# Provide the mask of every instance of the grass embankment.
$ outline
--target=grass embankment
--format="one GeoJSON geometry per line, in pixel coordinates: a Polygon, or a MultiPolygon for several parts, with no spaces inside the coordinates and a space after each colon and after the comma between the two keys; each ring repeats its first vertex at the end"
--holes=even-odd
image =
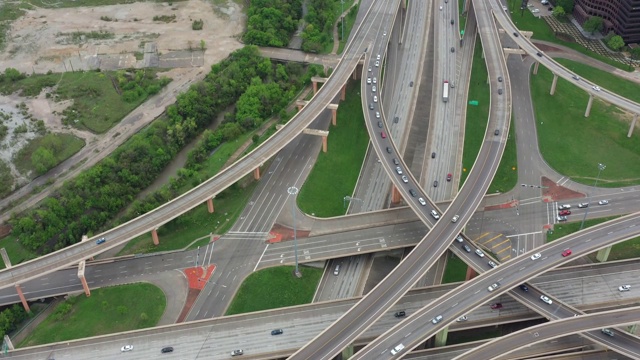
{"type": "MultiPolygon", "coordinates": [[[[356,20],[359,6],[359,4],[352,9],[347,14],[344,19],[344,38],[342,38],[341,24],[338,25],[338,30],[340,38],[339,45],[337,53],[341,55],[343,51],[348,39],[349,39],[350,33],[356,20]]],[[[353,2],[353,0],[348,1],[350,7],[353,2]]],[[[345,1],[345,5],[348,4],[345,1]]],[[[347,7],[345,6],[345,10],[347,7]]],[[[340,19],[337,20],[340,21],[340,19]]]]}
{"type": "Polygon", "coordinates": [[[466,276],[466,272],[468,267],[466,263],[455,255],[451,254],[447,259],[447,263],[443,277],[442,282],[444,284],[465,281],[466,276]]]}
{"type": "Polygon", "coordinates": [[[282,266],[266,269],[255,272],[245,279],[225,315],[231,315],[298,305],[310,303],[316,290],[318,284],[322,276],[323,269],[300,266],[299,269],[302,274],[302,278],[296,278],[293,274],[294,266],[282,266]]]}
{"type": "Polygon", "coordinates": [[[331,217],[345,214],[344,197],[352,194],[356,184],[369,141],[369,137],[364,122],[364,117],[362,109],[359,83],[351,82],[347,90],[346,99],[339,105],[337,116],[337,126],[329,128],[328,153],[321,152],[310,174],[302,187],[297,199],[298,205],[303,212],[321,217],[331,217]]]}
{"type": "Polygon", "coordinates": [[[630,118],[616,107],[594,99],[589,118],[584,117],[589,95],[564,79],[558,79],[555,96],[549,95],[553,75],[548,69],[540,67],[537,75],[531,76],[531,89],[536,121],[539,146],[542,155],[552,168],[575,181],[588,185],[593,186],[598,174],[598,163],[606,164],[606,169],[601,172],[598,185],[604,187],[613,187],[628,186],[640,184],[640,139],[637,135],[627,139],[630,118]]]}
{"type": "MultiPolygon", "coordinates": [[[[640,258],[640,236],[612,246],[608,261],[629,259],[636,258],[640,258]]],[[[554,226],[553,234],[546,234],[546,241],[550,242],[576,232],[580,230],[581,225],[581,221],[572,222],[573,223],[558,224],[554,226]]],[[[593,219],[585,220],[584,228],[586,228],[597,225],[610,220],[618,218],[617,216],[593,219]]],[[[592,261],[596,262],[596,252],[588,255],[592,261]]]]}
{"type": "MultiPolygon", "coordinates": [[[[595,59],[603,62],[625,71],[630,71],[629,66],[594,52],[574,42],[565,41],[555,36],[554,32],[547,24],[544,19],[536,17],[528,10],[525,10],[522,16],[519,7],[520,1],[514,11],[511,15],[513,23],[521,30],[529,31],[533,31],[532,40],[542,40],[558,44],[570,48],[595,59]]],[[[509,9],[514,9],[510,4],[509,9]]]]}
{"type": "Polygon", "coordinates": [[[465,3],[469,0],[458,0],[458,14],[459,12],[458,21],[459,31],[464,31],[465,29],[467,16],[468,16],[467,12],[465,10],[465,3]]]}
{"type": "Polygon", "coordinates": [[[63,303],[58,305],[54,312],[32,331],[30,335],[20,343],[18,347],[25,347],[115,333],[152,327],[156,325],[161,317],[166,306],[166,299],[161,289],[151,284],[139,283],[99,289],[92,291],[90,298],[83,295],[71,297],[63,303]]]}

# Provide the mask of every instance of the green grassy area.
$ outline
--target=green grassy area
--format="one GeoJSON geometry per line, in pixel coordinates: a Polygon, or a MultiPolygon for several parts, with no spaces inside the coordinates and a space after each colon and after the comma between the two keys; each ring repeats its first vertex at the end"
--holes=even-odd
{"type": "Polygon", "coordinates": [[[614,75],[612,73],[595,68],[581,63],[566,59],[554,59],[559,63],[568,69],[572,71],[581,77],[593,82],[597,84],[601,87],[635,102],[640,102],[640,93],[638,83],[630,81],[614,75]]]}
{"type": "Polygon", "coordinates": [[[528,10],[520,11],[519,7],[521,2],[518,0],[509,0],[509,9],[515,9],[511,14],[512,22],[521,30],[530,31],[534,32],[532,38],[534,39],[552,42],[570,48],[595,59],[606,63],[625,71],[629,71],[628,65],[619,62],[603,56],[588,49],[576,43],[563,40],[556,37],[553,31],[542,18],[537,18],[528,10]],[[513,5],[515,1],[518,5],[513,5]]]}
{"type": "Polygon", "coordinates": [[[466,24],[467,14],[465,10],[465,2],[471,0],[458,0],[458,14],[459,12],[458,21],[458,26],[460,31],[464,31],[465,29],[466,24]]]}
{"type": "MultiPolygon", "coordinates": [[[[0,239],[0,248],[5,248],[12,264],[15,265],[38,257],[38,255],[23,247],[16,237],[16,236],[10,234],[4,238],[0,239]]],[[[0,268],[4,269],[6,266],[3,259],[0,256],[0,268]]]]}
{"type": "Polygon", "coordinates": [[[606,165],[606,169],[601,172],[598,186],[607,187],[616,187],[640,184],[640,136],[627,137],[629,118],[617,108],[595,99],[589,117],[585,119],[584,114],[588,101],[588,94],[563,79],[558,79],[555,96],[548,95],[552,80],[552,74],[547,68],[540,67],[537,75],[531,76],[531,89],[536,121],[539,146],[542,155],[549,165],[560,173],[569,177],[574,181],[593,186],[597,177],[599,163],[606,165]]]}
{"type": "MultiPolygon", "coordinates": [[[[351,31],[356,20],[358,11],[357,10],[359,5],[356,5],[355,9],[353,9],[349,12],[345,18],[344,38],[340,38],[339,47],[337,53],[342,54],[347,41],[349,38],[351,31]]],[[[341,32],[339,26],[337,31],[341,32]]],[[[345,10],[346,8],[346,2],[345,4],[345,10]]],[[[349,1],[352,3],[352,0],[349,1]]]]}
{"type": "Polygon", "coordinates": [[[485,62],[481,57],[482,50],[479,38],[476,41],[472,69],[469,86],[468,101],[478,101],[479,106],[467,105],[467,114],[465,126],[465,132],[463,156],[462,164],[463,170],[461,174],[461,187],[465,181],[472,166],[476,159],[483,140],[487,125],[490,105],[490,95],[489,86],[486,81],[488,74],[485,62]]]}
{"type": "Polygon", "coordinates": [[[12,174],[8,164],[4,161],[0,159],[0,197],[4,197],[10,193],[15,182],[12,174]]]}
{"type": "MultiPolygon", "coordinates": [[[[57,146],[51,152],[55,158],[56,162],[56,165],[62,162],[72,156],[83,148],[85,144],[84,140],[71,134],[57,133],[52,133],[47,135],[47,137],[54,136],[57,146]]],[[[43,144],[43,140],[48,142],[52,139],[45,140],[45,137],[39,137],[32,140],[18,153],[14,159],[14,164],[19,171],[23,174],[31,173],[31,177],[32,179],[39,176],[32,162],[32,156],[35,151],[42,146],[48,149],[48,146],[43,144]]]]}
{"type": "Polygon", "coordinates": [[[517,164],[517,152],[515,127],[512,114],[512,117],[509,131],[509,135],[501,161],[487,193],[503,193],[512,189],[516,184],[518,179],[517,164]]]}
{"type": "MultiPolygon", "coordinates": [[[[56,86],[52,97],[57,101],[72,99],[74,103],[62,113],[65,118],[63,122],[75,127],[87,129],[96,133],[102,133],[106,131],[146,100],[148,96],[144,95],[126,102],[123,95],[118,92],[127,93],[122,89],[116,89],[113,84],[119,82],[115,79],[126,77],[123,72],[106,72],[89,71],[87,72],[73,72],[32,75],[14,83],[4,83],[0,92],[4,94],[10,93],[20,90],[23,96],[34,96],[40,93],[43,88],[56,86]]],[[[145,79],[143,88],[148,88],[147,84],[156,84],[160,86],[164,80],[156,78],[158,70],[150,69],[145,69],[144,74],[145,79]]],[[[140,87],[140,91],[145,91],[140,87]]]]}
{"type": "Polygon", "coordinates": [[[466,263],[455,255],[451,254],[447,259],[447,263],[443,277],[442,282],[444,284],[465,281],[467,269],[468,267],[466,263]]]}
{"type": "Polygon", "coordinates": [[[245,279],[225,315],[231,315],[305,304],[310,303],[323,273],[322,269],[300,266],[299,269],[302,274],[302,278],[296,278],[293,274],[295,266],[282,266],[261,270],[253,273],[245,279]]]}
{"type": "MultiPolygon", "coordinates": [[[[341,32],[340,25],[340,16],[342,12],[348,10],[351,5],[353,4],[354,0],[345,0],[343,4],[338,1],[335,12],[335,23],[337,27],[338,33],[338,39],[340,39],[341,32]]],[[[333,39],[333,35],[331,35],[331,40],[326,42],[324,45],[324,49],[322,49],[322,54],[329,54],[332,52],[334,44],[333,39]]],[[[348,15],[345,18],[345,38],[349,38],[349,34],[347,25],[348,19],[348,15]]],[[[341,49],[342,44],[340,43],[338,53],[340,53],[341,49]]]]}
{"type": "Polygon", "coordinates": [[[157,252],[182,249],[191,244],[190,248],[206,244],[210,239],[204,238],[193,244],[195,240],[205,237],[210,233],[223,234],[232,226],[246,205],[258,183],[254,181],[248,186],[242,189],[236,184],[214,198],[214,213],[209,213],[205,202],[201,205],[184,214],[158,229],[160,244],[156,247],[152,241],[151,234],[143,234],[131,240],[117,255],[120,255],[157,252]]]}
{"type": "Polygon", "coordinates": [[[331,126],[329,132],[327,153],[320,152],[317,160],[311,172],[307,178],[297,198],[298,205],[303,212],[321,217],[345,215],[344,197],[352,195],[356,184],[369,141],[369,137],[364,122],[364,117],[362,110],[359,82],[351,82],[347,89],[346,100],[340,103],[337,115],[337,126],[331,126]]]}
{"type": "Polygon", "coordinates": [[[50,315],[27,336],[17,347],[25,347],[114,333],[152,327],[157,324],[166,307],[166,298],[161,289],[151,284],[141,283],[93,290],[90,297],[82,295],[72,297],[57,306],[55,311],[50,315]]]}

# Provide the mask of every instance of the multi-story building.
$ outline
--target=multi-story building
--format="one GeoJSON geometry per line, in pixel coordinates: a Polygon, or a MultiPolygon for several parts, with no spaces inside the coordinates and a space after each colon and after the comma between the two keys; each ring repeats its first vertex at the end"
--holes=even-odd
{"type": "Polygon", "coordinates": [[[604,19],[604,35],[611,31],[621,36],[626,43],[640,43],[640,0],[575,0],[575,5],[573,15],[580,24],[584,23],[590,16],[598,16],[604,19]]]}

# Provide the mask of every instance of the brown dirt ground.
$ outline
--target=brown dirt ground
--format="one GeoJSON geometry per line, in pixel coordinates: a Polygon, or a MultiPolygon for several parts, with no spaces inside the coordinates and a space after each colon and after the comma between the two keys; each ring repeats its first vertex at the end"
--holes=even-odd
{"type": "Polygon", "coordinates": [[[542,177],[542,186],[547,187],[542,189],[542,196],[544,201],[547,202],[572,199],[583,198],[586,196],[583,193],[577,192],[564,187],[558,185],[554,182],[546,177],[542,177]]]}
{"type": "MultiPolygon", "coordinates": [[[[293,229],[288,227],[283,226],[279,224],[274,224],[270,232],[270,239],[266,241],[273,243],[274,242],[293,240],[293,229]]],[[[301,230],[297,229],[296,232],[296,238],[304,238],[309,237],[310,231],[301,230]]]]}

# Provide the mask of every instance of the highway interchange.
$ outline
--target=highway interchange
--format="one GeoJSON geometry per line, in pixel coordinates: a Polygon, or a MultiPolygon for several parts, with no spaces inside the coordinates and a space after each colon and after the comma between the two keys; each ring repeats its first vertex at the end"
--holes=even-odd
{"type": "MultiPolygon", "coordinates": [[[[494,106],[494,98],[492,95],[492,115],[497,114],[503,114],[501,115],[507,119],[500,120],[501,125],[490,125],[489,127],[491,130],[487,132],[486,146],[483,147],[484,157],[488,159],[496,159],[491,167],[484,166],[477,171],[471,172],[475,175],[483,180],[477,184],[472,181],[474,179],[470,176],[460,194],[464,197],[457,197],[461,200],[455,199],[446,214],[447,218],[443,218],[441,229],[437,226],[432,231],[433,234],[430,234],[433,238],[446,239],[447,241],[440,245],[437,250],[433,252],[436,255],[431,256],[432,260],[427,260],[423,267],[427,267],[434,261],[438,254],[443,252],[448,245],[446,242],[450,242],[461,229],[464,223],[470,218],[481,198],[478,194],[484,193],[484,191],[475,191],[477,188],[486,190],[492,176],[491,175],[497,165],[506,138],[505,137],[508,132],[508,109],[511,107],[504,104],[502,104],[502,111],[499,107],[499,103],[494,106]],[[454,215],[452,214],[460,214],[460,221],[457,225],[450,223],[449,219],[454,215]],[[459,205],[467,198],[472,198],[471,205],[463,211],[462,206],[459,205]],[[498,141],[494,138],[493,131],[494,128],[501,129],[500,135],[498,141]],[[450,209],[456,209],[457,207],[458,211],[453,211],[450,209]],[[465,194],[465,189],[468,190],[465,194]],[[485,169],[483,173],[483,169],[485,169]]],[[[385,169],[391,178],[395,180],[396,184],[407,200],[413,198],[407,193],[411,186],[416,189],[420,189],[422,188],[415,179],[411,176],[410,186],[399,183],[398,178],[394,171],[395,166],[392,167],[388,165],[391,164],[392,155],[385,154],[383,145],[383,139],[380,138],[377,128],[374,128],[377,121],[372,119],[367,122],[371,135],[372,140],[374,140],[375,146],[374,147],[378,154],[378,157],[384,162],[383,165],[387,165],[385,169]]],[[[376,42],[375,46],[372,47],[368,47],[369,51],[366,55],[368,60],[372,58],[376,52],[384,53],[384,51],[379,51],[378,49],[386,47],[384,36],[381,39],[379,33],[375,40],[381,43],[376,42]]],[[[416,210],[418,210],[418,215],[424,220],[426,220],[430,225],[432,221],[427,212],[431,210],[431,207],[421,207],[418,203],[408,203],[416,210]]],[[[264,231],[265,225],[259,225],[255,228],[251,228],[251,226],[239,224],[238,227],[238,231],[252,232],[258,234],[264,231]]],[[[402,278],[402,281],[405,283],[402,291],[406,291],[415,282],[415,278],[411,277],[405,278],[400,275],[397,279],[402,278]]],[[[496,49],[500,49],[496,36],[490,38],[491,45],[487,44],[487,40],[483,40],[483,45],[486,49],[492,47],[496,49]]],[[[494,74],[501,74],[506,77],[507,72],[504,67],[502,69],[489,71],[495,75],[491,76],[493,82],[498,77],[494,74]]],[[[386,339],[373,344],[379,348],[385,346],[384,343],[394,341],[392,336],[390,336],[386,339]]],[[[609,236],[610,242],[616,242],[627,235],[618,234],[618,236],[609,236]]],[[[540,269],[536,268],[531,270],[531,275],[537,274],[535,271],[548,270],[549,267],[542,265],[540,269]]],[[[574,250],[574,256],[578,256],[583,253],[587,253],[589,251],[580,251],[578,247],[574,249],[574,245],[571,245],[574,250]]],[[[374,14],[385,14],[388,16],[394,13],[391,13],[374,9],[374,14]]],[[[374,312],[380,316],[386,311],[386,307],[382,306],[378,312],[374,312]]],[[[496,61],[489,61],[493,65],[498,66],[502,64],[502,62],[496,61]]],[[[423,339],[429,336],[415,334],[417,339],[423,339]]],[[[509,88],[506,84],[505,98],[508,98],[509,92],[509,88]]],[[[393,143],[389,143],[393,149],[393,153],[398,153],[393,143]]],[[[529,278],[527,277],[513,283],[512,286],[529,278]]],[[[629,233],[634,234],[632,226],[627,229],[629,233]]],[[[52,268],[52,271],[55,267],[60,268],[60,263],[56,263],[52,268]]],[[[393,9],[393,4],[386,4],[389,9],[393,9]]],[[[423,269],[415,274],[422,274],[427,269],[423,269]]],[[[366,83],[363,87],[363,94],[366,94],[366,83]]],[[[476,282],[483,278],[484,275],[479,276],[475,281],[476,282]]],[[[457,288],[456,293],[463,291],[462,288],[457,288]]],[[[638,220],[636,218],[632,217],[630,221],[633,222],[638,220]]],[[[478,15],[488,18],[488,14],[482,14],[478,15]]],[[[491,121],[493,122],[497,121],[495,116],[493,116],[491,121]]],[[[498,32],[494,30],[487,31],[495,34],[498,32]]],[[[498,271],[506,267],[502,266],[495,270],[498,271]]],[[[469,287],[473,286],[474,282],[470,282],[468,285],[469,287]]],[[[391,124],[391,121],[385,121],[386,125],[391,124]]],[[[270,220],[266,220],[263,224],[268,224],[270,220]]],[[[474,304],[476,303],[470,300],[468,304],[474,304]]],[[[482,152],[478,159],[483,159],[482,152]]],[[[345,340],[344,343],[348,344],[350,340],[345,340]]],[[[280,199],[281,204],[286,200],[280,199]]],[[[66,258],[67,263],[72,261],[66,258]]],[[[410,262],[404,260],[403,264],[410,262]]],[[[350,338],[352,338],[358,334],[353,335],[353,333],[350,338]]],[[[604,242],[599,244],[601,248],[604,242]]],[[[541,262],[540,263],[545,265],[548,263],[541,262]]],[[[328,350],[333,352],[336,353],[333,349],[328,350]]],[[[382,32],[384,28],[378,30],[382,32]]],[[[497,85],[497,83],[493,83],[493,86],[497,85]]],[[[489,59],[489,54],[487,54],[487,58],[489,59]]],[[[117,237],[114,240],[119,241],[117,237]]],[[[586,247],[587,249],[591,249],[591,247],[586,247]]],[[[471,307],[476,305],[467,305],[471,307]]],[[[506,100],[507,104],[510,100],[506,100]]],[[[112,238],[110,234],[110,242],[112,238]]],[[[422,261],[427,257],[423,257],[422,261]]],[[[526,257],[522,257],[521,261],[526,257]]],[[[502,280],[503,284],[506,280],[502,280]]],[[[477,286],[485,286],[483,284],[477,286]]],[[[616,228],[616,231],[621,230],[616,228]]],[[[250,245],[246,248],[252,247],[250,245]]],[[[450,318],[446,321],[452,320],[450,318]]],[[[433,251],[429,248],[430,252],[433,251]]],[[[387,21],[391,21],[388,18],[387,21]]],[[[364,113],[367,113],[366,109],[364,113]]],[[[424,198],[428,199],[430,198],[426,197],[424,198]]],[[[93,250],[95,252],[95,246],[93,250]]],[[[415,249],[413,253],[416,253],[415,249]]],[[[2,272],[6,274],[6,271],[2,272]]],[[[391,299],[386,301],[392,301],[391,299]]],[[[367,313],[369,316],[371,313],[367,313]]],[[[407,347],[408,350],[411,347],[407,347]]],[[[569,240],[564,240],[568,242],[569,240]]],[[[402,270],[397,271],[401,272],[402,270]]],[[[554,255],[560,254],[558,253],[554,255]]],[[[444,325],[443,321],[442,325],[444,325]]]]}

